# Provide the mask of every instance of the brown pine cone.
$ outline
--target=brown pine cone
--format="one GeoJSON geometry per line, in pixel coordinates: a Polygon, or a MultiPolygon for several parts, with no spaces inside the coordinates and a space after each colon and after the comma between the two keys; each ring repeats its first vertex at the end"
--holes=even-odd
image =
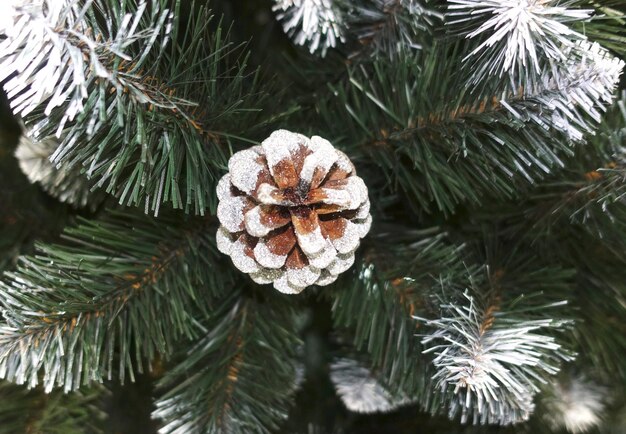
{"type": "Polygon", "coordinates": [[[220,251],[231,256],[234,265],[240,270],[251,275],[254,281],[261,284],[272,283],[277,290],[286,293],[298,293],[310,285],[327,285],[335,281],[338,275],[348,269],[354,262],[354,253],[360,242],[370,229],[371,219],[367,188],[347,156],[333,147],[327,140],[317,136],[310,138],[284,130],[274,131],[261,145],[235,153],[229,161],[229,172],[218,182],[217,191],[219,202],[217,215],[221,225],[217,234],[217,246],[220,251]]]}

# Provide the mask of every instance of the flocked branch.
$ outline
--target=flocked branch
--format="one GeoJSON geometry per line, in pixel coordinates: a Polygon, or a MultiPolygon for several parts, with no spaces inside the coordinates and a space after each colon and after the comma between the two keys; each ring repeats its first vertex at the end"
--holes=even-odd
{"type": "Polygon", "coordinates": [[[203,7],[189,6],[191,18],[185,21],[181,1],[162,0],[148,5],[145,1],[108,4],[102,0],[90,0],[85,2],[44,2],[37,7],[18,7],[14,25],[0,45],[0,78],[10,77],[5,87],[15,113],[22,115],[32,138],[37,141],[52,136],[58,137],[59,145],[51,157],[53,162],[66,168],[78,167],[85,176],[127,205],[142,205],[156,214],[163,203],[202,214],[216,205],[213,191],[229,150],[231,138],[251,135],[261,122],[258,112],[266,95],[255,90],[256,76],[246,68],[246,60],[240,48],[227,41],[219,22],[217,32],[208,29],[215,24],[209,11],[203,7]],[[99,13],[105,13],[110,19],[102,21],[99,13]]]}
{"type": "Polygon", "coordinates": [[[433,365],[435,369],[432,401],[435,406],[440,399],[447,408],[448,415],[452,418],[460,416],[461,422],[500,424],[504,425],[527,420],[534,409],[533,396],[540,391],[535,383],[559,371],[558,361],[568,358],[554,338],[541,333],[542,329],[562,326],[562,322],[552,319],[534,320],[518,319],[509,312],[501,312],[497,294],[484,305],[467,292],[463,295],[468,301],[464,304],[442,304],[441,319],[424,320],[426,328],[433,330],[421,339],[426,348],[423,353],[434,353],[433,365]]]}
{"type": "Polygon", "coordinates": [[[113,213],[97,221],[82,221],[81,225],[65,230],[65,243],[54,245],[38,245],[38,255],[21,257],[16,271],[6,274],[0,285],[4,321],[0,328],[0,377],[33,387],[42,381],[47,391],[62,386],[66,391],[78,389],[81,385],[115,376],[123,380],[127,375],[132,379],[135,371],[143,372],[157,354],[168,355],[179,338],[197,336],[200,330],[193,314],[208,310],[210,297],[225,288],[224,276],[217,278],[210,269],[218,265],[214,241],[201,221],[189,223],[153,219],[121,213],[113,213]]]}

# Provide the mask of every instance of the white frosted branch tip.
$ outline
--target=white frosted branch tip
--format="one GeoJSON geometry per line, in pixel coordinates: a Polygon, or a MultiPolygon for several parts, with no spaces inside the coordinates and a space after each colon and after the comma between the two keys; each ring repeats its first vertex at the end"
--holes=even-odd
{"type": "Polygon", "coordinates": [[[572,434],[581,434],[601,425],[605,415],[609,393],[606,388],[587,380],[583,377],[572,377],[563,381],[556,381],[552,383],[552,388],[544,399],[545,410],[544,417],[555,431],[564,428],[572,434]]]}
{"type": "Polygon", "coordinates": [[[327,49],[336,46],[337,42],[344,40],[345,25],[341,11],[332,0],[275,0],[274,11],[278,11],[278,18],[281,22],[285,32],[289,34],[297,45],[303,45],[308,44],[309,51],[313,53],[319,51],[324,55],[327,49]]]}
{"type": "Polygon", "coordinates": [[[345,358],[341,358],[333,362],[330,367],[330,378],[337,392],[345,406],[351,411],[361,413],[388,412],[410,401],[406,397],[401,397],[396,400],[374,376],[370,370],[363,366],[355,360],[345,358]]]}
{"type": "Polygon", "coordinates": [[[552,320],[514,320],[510,318],[500,324],[495,320],[488,308],[490,304],[478,306],[474,299],[465,292],[469,305],[442,304],[441,318],[431,320],[417,319],[424,322],[432,331],[421,339],[425,348],[424,353],[435,353],[434,364],[433,389],[444,397],[451,417],[461,413],[461,422],[511,424],[527,420],[534,409],[533,397],[539,390],[535,382],[546,382],[546,377],[557,372],[558,368],[549,361],[556,357],[567,360],[567,356],[559,351],[560,347],[551,336],[536,334],[536,330],[554,325],[552,320]]]}
{"type": "Polygon", "coordinates": [[[520,64],[541,73],[539,62],[540,57],[562,61],[565,57],[563,49],[572,46],[575,41],[585,39],[585,36],[576,32],[566,25],[568,22],[586,20],[591,16],[592,10],[572,9],[558,5],[558,2],[541,0],[449,0],[449,25],[460,24],[466,29],[469,25],[474,29],[466,33],[466,38],[485,37],[484,41],[463,60],[476,56],[487,57],[495,66],[497,75],[514,70],[520,64]]]}

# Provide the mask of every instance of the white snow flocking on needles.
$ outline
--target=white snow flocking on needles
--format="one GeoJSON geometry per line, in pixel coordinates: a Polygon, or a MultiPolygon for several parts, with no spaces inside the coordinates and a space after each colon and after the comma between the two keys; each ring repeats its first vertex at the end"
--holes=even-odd
{"type": "Polygon", "coordinates": [[[501,75],[505,72],[516,70],[520,64],[526,69],[534,69],[538,74],[541,70],[540,65],[540,58],[565,60],[565,55],[563,50],[584,37],[569,27],[564,23],[588,19],[592,11],[583,9],[569,9],[553,0],[449,0],[448,13],[448,24],[464,29],[461,33],[468,38],[484,38],[484,41],[467,56],[466,60],[473,57],[483,57],[490,65],[489,69],[492,75],[501,75]]]}
{"type": "Polygon", "coordinates": [[[474,298],[466,292],[464,297],[469,301],[469,305],[446,304],[441,306],[443,314],[442,318],[433,320],[418,318],[433,330],[430,334],[423,336],[422,342],[426,347],[425,353],[434,353],[434,390],[441,394],[447,405],[449,418],[454,418],[460,413],[462,422],[485,423],[506,425],[527,420],[534,409],[533,398],[538,391],[536,383],[543,375],[557,373],[559,368],[551,361],[559,354],[560,346],[552,337],[535,333],[536,330],[555,326],[555,320],[525,320],[513,321],[508,317],[504,327],[499,327],[492,310],[478,306],[474,298]]]}
{"type": "MultiPolygon", "coordinates": [[[[118,92],[129,91],[140,103],[150,103],[156,106],[173,105],[173,102],[133,82],[134,76],[112,67],[115,60],[130,62],[134,60],[127,52],[129,46],[142,38],[150,46],[154,44],[158,34],[167,34],[172,16],[171,12],[165,10],[153,12],[153,26],[142,30],[138,30],[140,20],[145,17],[148,5],[147,1],[138,1],[135,12],[124,15],[116,25],[115,29],[108,29],[112,34],[106,35],[93,28],[88,14],[91,9],[97,6],[97,0],[78,2],[67,0],[42,0],[28,1],[12,0],[0,6],[0,12],[7,14],[0,19],[0,32],[6,36],[0,43],[0,80],[6,80],[4,85],[14,113],[24,117],[41,106],[48,117],[54,109],[62,108],[63,115],[59,123],[57,135],[64,129],[65,124],[83,112],[85,100],[96,93],[93,88],[101,85],[104,91],[114,87],[118,92]]],[[[95,104],[93,110],[93,122],[105,108],[102,104],[95,104]]],[[[135,61],[135,68],[139,67],[140,61],[135,61]]]]}
{"type": "Polygon", "coordinates": [[[393,397],[389,391],[377,380],[371,371],[355,360],[347,358],[337,358],[330,366],[330,378],[336,390],[342,401],[348,410],[359,413],[365,413],[386,412],[391,411],[403,405],[411,402],[407,397],[393,397]]]}
{"type": "Polygon", "coordinates": [[[344,22],[340,12],[331,0],[276,0],[273,8],[282,24],[284,31],[289,34],[297,45],[308,45],[310,53],[320,52],[324,56],[328,48],[336,47],[337,43],[344,40],[344,22]]]}
{"type": "Polygon", "coordinates": [[[607,402],[607,389],[580,376],[574,376],[566,381],[554,382],[549,395],[544,401],[546,410],[544,414],[551,427],[556,430],[564,428],[570,433],[577,434],[586,432],[597,426],[602,422],[607,402]]]}

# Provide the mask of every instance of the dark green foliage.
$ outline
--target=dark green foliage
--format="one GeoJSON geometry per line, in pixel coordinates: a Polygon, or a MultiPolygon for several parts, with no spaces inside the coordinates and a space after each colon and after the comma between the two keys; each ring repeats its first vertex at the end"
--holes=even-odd
{"type": "MultiPolygon", "coordinates": [[[[481,204],[493,198],[512,198],[562,164],[564,158],[572,153],[572,143],[580,133],[590,129],[589,113],[582,108],[553,105],[550,101],[575,92],[595,93],[588,85],[602,76],[574,75],[558,87],[549,85],[543,88],[527,89],[517,96],[493,87],[478,95],[470,90],[454,65],[463,54],[455,50],[448,50],[448,63],[438,62],[442,52],[446,52],[446,46],[439,46],[421,57],[405,53],[401,61],[375,60],[371,66],[359,66],[349,69],[349,80],[332,88],[333,96],[321,104],[319,110],[326,121],[329,132],[348,149],[351,155],[361,155],[377,164],[388,176],[389,187],[393,190],[402,189],[411,200],[425,211],[439,210],[450,214],[459,203],[481,204]],[[563,117],[573,118],[575,122],[574,132],[564,129],[557,120],[563,117]],[[337,113],[344,117],[337,123],[337,113]]],[[[603,98],[596,95],[597,110],[602,110],[603,98]]]]}
{"type": "Polygon", "coordinates": [[[300,343],[295,322],[295,313],[290,307],[288,297],[268,295],[265,299],[251,298],[236,291],[220,300],[207,322],[203,323],[205,335],[192,346],[177,356],[177,362],[165,375],[158,385],[163,391],[157,400],[155,416],[163,420],[163,433],[194,433],[213,432],[238,433],[268,432],[277,428],[280,421],[285,418],[295,389],[296,348],[300,343]]]}
{"type": "Polygon", "coordinates": [[[599,42],[603,46],[611,50],[622,58],[626,57],[626,7],[622,0],[581,0],[577,2],[580,7],[587,8],[592,8],[595,12],[591,20],[587,22],[583,22],[575,23],[575,28],[580,32],[592,40],[599,42]]]}
{"type": "Polygon", "coordinates": [[[432,43],[432,31],[441,25],[443,18],[443,9],[432,1],[426,0],[420,3],[408,0],[389,1],[385,0],[363,0],[356,6],[349,3],[345,5],[346,13],[346,20],[350,25],[347,44],[350,51],[348,57],[352,60],[360,61],[374,56],[381,57],[392,57],[407,48],[417,51],[432,43]]]}
{"type": "Polygon", "coordinates": [[[0,386],[0,433],[5,434],[27,433],[38,434],[96,434],[104,432],[106,415],[101,409],[103,397],[107,390],[100,386],[71,394],[64,394],[61,390],[48,394],[40,389],[36,389],[28,391],[21,387],[8,383],[2,382],[0,386]]]}
{"type": "Polygon", "coordinates": [[[620,388],[626,388],[626,369],[622,363],[626,348],[626,332],[623,319],[626,314],[626,289],[624,272],[614,272],[619,267],[625,271],[624,261],[617,261],[610,263],[603,258],[605,264],[597,264],[593,271],[586,269],[580,269],[577,289],[571,298],[576,310],[576,316],[578,320],[571,339],[578,353],[577,366],[582,367],[593,367],[592,372],[614,386],[620,388]]]}
{"type": "Polygon", "coordinates": [[[45,373],[44,382],[47,391],[57,385],[67,390],[77,389],[81,384],[117,375],[121,380],[136,370],[140,372],[158,354],[168,354],[179,337],[195,337],[202,331],[194,317],[194,312],[206,312],[210,307],[210,296],[224,292],[229,286],[223,275],[217,280],[213,270],[220,262],[214,246],[214,227],[202,220],[154,219],[126,213],[111,213],[96,221],[83,220],[81,225],[65,230],[63,244],[38,246],[38,255],[21,257],[16,271],[6,274],[0,288],[6,323],[2,327],[0,342],[0,364],[4,376],[18,383],[37,385],[39,372],[45,373]],[[121,357],[114,361],[117,351],[121,357]]]}
{"type": "Polygon", "coordinates": [[[14,265],[20,253],[31,250],[34,240],[39,239],[50,239],[60,232],[68,216],[67,208],[46,195],[36,186],[29,183],[28,179],[21,172],[16,159],[12,156],[13,148],[0,137],[0,199],[0,272],[14,265]]]}

